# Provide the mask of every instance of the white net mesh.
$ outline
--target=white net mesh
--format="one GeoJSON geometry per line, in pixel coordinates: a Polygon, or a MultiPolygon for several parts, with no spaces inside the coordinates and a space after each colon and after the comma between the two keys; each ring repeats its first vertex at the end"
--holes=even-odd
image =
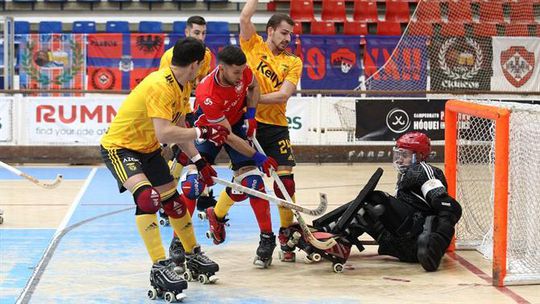
{"type": "MultiPolygon", "coordinates": [[[[540,106],[514,103],[489,102],[488,104],[510,109],[509,170],[507,261],[507,281],[526,279],[540,281],[540,212],[540,197],[537,190],[540,183],[540,106]]],[[[487,258],[492,258],[493,233],[494,177],[495,151],[494,147],[495,121],[462,114],[458,114],[457,157],[457,179],[456,198],[463,206],[463,215],[456,230],[456,243],[459,248],[475,248],[487,258]]]]}

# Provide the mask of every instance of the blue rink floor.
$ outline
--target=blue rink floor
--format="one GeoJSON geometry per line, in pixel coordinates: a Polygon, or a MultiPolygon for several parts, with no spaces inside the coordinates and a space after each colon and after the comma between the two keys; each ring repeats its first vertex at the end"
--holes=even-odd
{"type": "MultiPolygon", "coordinates": [[[[134,206],[130,193],[119,194],[114,179],[106,168],[100,166],[90,182],[68,223],[65,231],[45,261],[45,266],[33,281],[33,286],[27,286],[26,297],[32,303],[157,303],[164,302],[146,300],[145,289],[148,284],[148,272],[151,264],[134,222],[134,206]],[[99,282],[99,290],[93,290],[88,281],[91,277],[93,282],[99,282]],[[108,282],[109,289],[103,288],[103,284],[108,282]]],[[[15,303],[25,288],[38,264],[52,240],[56,230],[52,229],[0,229],[0,303],[15,303]]],[[[224,247],[231,242],[245,242],[248,238],[251,244],[258,239],[258,227],[251,208],[247,201],[232,207],[229,216],[233,224],[227,231],[227,240],[224,247]]],[[[86,180],[93,168],[48,168],[20,168],[24,171],[42,179],[53,179],[57,173],[63,173],[65,180],[86,180]]],[[[214,246],[204,235],[208,227],[207,223],[195,218],[193,222],[198,241],[203,247],[214,246]]],[[[220,299],[217,293],[210,301],[209,292],[189,292],[185,302],[192,303],[210,302],[215,303],[220,299]]],[[[172,234],[171,227],[160,228],[166,250],[172,234]]],[[[238,303],[267,303],[263,300],[236,297],[233,302],[238,303]]],[[[4,170],[0,170],[0,180],[20,178],[4,170]]],[[[231,176],[229,169],[217,168],[220,177],[230,180],[231,176]]],[[[272,219],[278,219],[277,207],[272,206],[272,219]]],[[[214,186],[214,193],[219,194],[223,186],[214,186]]],[[[279,221],[273,220],[275,232],[279,221]]],[[[233,299],[222,299],[230,303],[233,299]]]]}

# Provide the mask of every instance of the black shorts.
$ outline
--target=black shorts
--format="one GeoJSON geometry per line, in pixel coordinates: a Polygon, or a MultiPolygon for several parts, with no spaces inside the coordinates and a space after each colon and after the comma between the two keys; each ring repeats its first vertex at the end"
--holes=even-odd
{"type": "Polygon", "coordinates": [[[292,146],[290,142],[289,132],[288,127],[266,124],[258,122],[256,136],[261,146],[267,155],[275,159],[280,166],[295,166],[296,164],[292,146]]]}
{"type": "Polygon", "coordinates": [[[100,145],[102,157],[107,167],[111,172],[117,181],[120,192],[126,191],[126,189],[123,185],[129,177],[141,173],[145,174],[151,184],[155,187],[163,185],[173,181],[173,178],[166,160],[161,155],[161,149],[150,153],[140,153],[132,150],[120,148],[121,149],[107,149],[100,145]]]}

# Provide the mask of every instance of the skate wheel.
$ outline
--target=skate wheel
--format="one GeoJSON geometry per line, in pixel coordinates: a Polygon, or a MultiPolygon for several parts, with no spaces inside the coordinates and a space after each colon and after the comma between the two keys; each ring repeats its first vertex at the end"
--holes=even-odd
{"type": "Polygon", "coordinates": [[[198,212],[198,218],[203,221],[207,219],[207,216],[205,212],[198,212]]]}
{"type": "Polygon", "coordinates": [[[318,253],[312,253],[311,255],[310,253],[310,258],[312,261],[317,262],[321,261],[322,258],[320,254],[318,253]]]}
{"type": "Polygon", "coordinates": [[[300,239],[301,238],[301,234],[297,231],[295,231],[292,236],[295,241],[296,239],[296,241],[300,239]]]}
{"type": "Polygon", "coordinates": [[[272,257],[270,257],[265,263],[265,268],[266,268],[270,266],[271,266],[273,258],[272,260],[272,257]]]}
{"type": "Polygon", "coordinates": [[[193,280],[193,276],[190,270],[188,269],[187,268],[183,275],[184,279],[189,282],[193,280]]]}
{"type": "Polygon", "coordinates": [[[198,277],[198,281],[202,284],[207,284],[209,283],[209,279],[207,275],[205,274],[199,274],[198,277]]]}
{"type": "Polygon", "coordinates": [[[165,219],[160,219],[160,221],[159,222],[161,226],[166,226],[167,223],[165,219]]]}
{"type": "Polygon", "coordinates": [[[176,296],[176,300],[179,302],[183,302],[183,301],[187,296],[183,293],[178,294],[176,296]]]}
{"type": "Polygon", "coordinates": [[[336,273],[342,273],[344,269],[344,268],[343,264],[339,263],[337,263],[333,265],[333,271],[336,273]]]}
{"type": "Polygon", "coordinates": [[[171,303],[176,301],[176,295],[175,297],[174,293],[170,292],[166,292],[164,295],[164,299],[167,303],[171,303]]]}
{"type": "Polygon", "coordinates": [[[208,239],[213,239],[213,235],[211,231],[207,231],[205,234],[208,239]]]}
{"type": "Polygon", "coordinates": [[[0,216],[0,224],[3,224],[4,220],[2,216],[0,216]]]}
{"type": "Polygon", "coordinates": [[[213,275],[209,277],[209,281],[210,283],[214,283],[219,280],[219,277],[215,276],[217,275],[213,275]]]}
{"type": "Polygon", "coordinates": [[[156,289],[153,286],[148,290],[147,295],[150,300],[155,300],[157,298],[158,294],[156,289]]]}
{"type": "Polygon", "coordinates": [[[313,263],[313,259],[312,261],[309,256],[305,256],[304,258],[304,262],[305,264],[309,264],[313,263]]]}

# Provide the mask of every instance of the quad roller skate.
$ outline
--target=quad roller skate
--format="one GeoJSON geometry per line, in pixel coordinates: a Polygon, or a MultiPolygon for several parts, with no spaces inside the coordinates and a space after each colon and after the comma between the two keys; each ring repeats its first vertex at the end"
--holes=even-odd
{"type": "Polygon", "coordinates": [[[276,246],[275,235],[272,233],[261,233],[260,238],[259,246],[256,252],[257,256],[255,258],[253,263],[259,268],[267,268],[271,265],[272,261],[272,256],[274,249],[276,246]]]}
{"type": "Polygon", "coordinates": [[[211,207],[215,207],[215,206],[217,202],[213,194],[213,189],[208,190],[207,192],[208,187],[206,187],[204,192],[203,193],[197,200],[196,206],[197,210],[197,215],[200,220],[207,220],[206,210],[211,207]]]}
{"type": "Polygon", "coordinates": [[[170,225],[168,216],[161,207],[159,210],[160,221],[159,219],[159,221],[160,225],[164,227],[170,225]]]}
{"type": "Polygon", "coordinates": [[[206,236],[208,239],[212,239],[214,244],[218,245],[224,242],[226,235],[225,226],[228,226],[227,222],[228,220],[227,218],[219,219],[216,217],[213,206],[206,209],[207,218],[209,222],[210,230],[206,232],[206,236]]]}
{"type": "Polygon", "coordinates": [[[186,267],[185,266],[185,251],[183,247],[183,245],[177,236],[175,235],[172,240],[169,249],[169,256],[172,261],[174,264],[174,270],[177,274],[182,275],[185,271],[186,267]]]}
{"type": "Polygon", "coordinates": [[[186,253],[186,271],[184,272],[184,276],[185,280],[190,281],[194,281],[196,280],[203,284],[215,283],[219,278],[214,274],[219,271],[219,265],[206,256],[201,250],[200,246],[193,247],[192,253],[186,253]]]}
{"type": "Polygon", "coordinates": [[[174,264],[169,258],[165,260],[160,260],[153,265],[150,274],[150,287],[147,293],[148,299],[154,300],[157,298],[163,298],[167,303],[180,302],[187,296],[182,291],[187,288],[187,284],[186,280],[175,272],[172,268],[174,264]]]}
{"type": "MultiPolygon", "coordinates": [[[[295,249],[296,245],[293,241],[290,234],[290,230],[282,227],[279,231],[278,238],[280,245],[280,250],[278,254],[280,261],[285,262],[295,262],[296,258],[295,249]]],[[[300,235],[298,238],[302,236],[300,235]]]]}

